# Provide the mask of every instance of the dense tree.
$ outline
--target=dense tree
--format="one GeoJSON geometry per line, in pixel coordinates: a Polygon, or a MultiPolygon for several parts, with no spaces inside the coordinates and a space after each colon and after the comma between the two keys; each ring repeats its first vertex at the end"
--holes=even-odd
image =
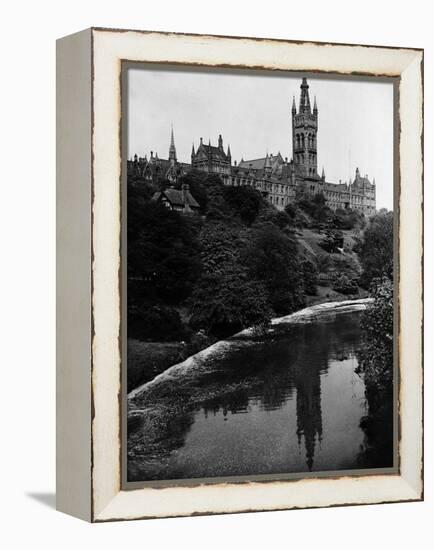
{"type": "Polygon", "coordinates": [[[338,229],[349,230],[356,228],[362,228],[365,226],[366,222],[365,218],[363,214],[355,210],[349,209],[337,209],[332,217],[331,224],[338,229]]]}
{"type": "Polygon", "coordinates": [[[224,199],[226,203],[232,211],[234,215],[240,218],[243,223],[250,225],[255,221],[258,216],[260,211],[264,208],[265,202],[260,192],[249,186],[235,187],[224,187],[224,199]]]}
{"type": "Polygon", "coordinates": [[[368,404],[368,413],[361,421],[361,426],[366,435],[366,441],[361,457],[361,462],[374,463],[383,466],[391,466],[393,461],[393,385],[393,282],[388,277],[384,277],[382,281],[373,287],[373,293],[374,303],[365,313],[361,323],[364,335],[364,344],[358,353],[358,359],[359,365],[357,371],[363,379],[365,384],[365,392],[368,404]]]}
{"type": "Polygon", "coordinates": [[[360,372],[364,374],[365,383],[382,388],[391,383],[393,372],[393,283],[389,278],[385,277],[373,290],[374,303],[366,312],[362,322],[362,326],[365,336],[365,345],[360,366],[360,372]]]}
{"type": "Polygon", "coordinates": [[[166,341],[181,340],[187,337],[187,332],[183,324],[178,311],[174,308],[166,305],[145,300],[137,305],[133,304],[129,309],[128,322],[128,332],[129,338],[136,338],[140,340],[147,340],[166,341]]]}
{"type": "Polygon", "coordinates": [[[303,272],[295,239],[279,230],[277,226],[271,223],[256,225],[248,234],[248,240],[246,249],[244,253],[244,261],[252,278],[262,283],[268,292],[270,305],[277,314],[288,313],[304,305],[304,293],[303,272]]]}
{"type": "Polygon", "coordinates": [[[274,206],[265,204],[261,210],[258,217],[257,216],[257,221],[263,223],[270,222],[277,226],[279,229],[284,230],[292,229],[294,225],[293,220],[289,214],[285,211],[278,211],[274,206]]]}
{"type": "Polygon", "coordinates": [[[244,328],[251,327],[262,330],[268,326],[272,316],[272,312],[269,306],[265,289],[259,282],[250,279],[245,269],[237,262],[227,264],[223,271],[203,274],[194,292],[192,307],[191,326],[197,330],[201,329],[210,334],[220,337],[226,337],[244,328]]]}
{"type": "Polygon", "coordinates": [[[212,220],[205,225],[200,235],[202,274],[196,285],[191,301],[191,326],[196,329],[202,329],[221,338],[248,326],[263,327],[267,326],[271,318],[271,309],[267,301],[267,294],[262,284],[251,278],[241,260],[242,252],[244,245],[239,226],[216,220],[212,220]]]}
{"type": "Polygon", "coordinates": [[[193,285],[199,274],[200,267],[198,244],[193,227],[188,218],[168,209],[158,202],[140,202],[134,206],[134,224],[128,223],[128,267],[129,293],[132,293],[131,300],[163,300],[169,304],[176,304],[186,299],[191,292],[193,285]]]}
{"type": "Polygon", "coordinates": [[[393,212],[382,210],[370,218],[369,223],[364,232],[363,236],[356,245],[355,250],[358,253],[362,268],[362,273],[359,284],[368,289],[374,279],[386,277],[392,278],[393,274],[393,225],[394,221],[393,212]]]}
{"type": "Polygon", "coordinates": [[[323,224],[327,223],[332,219],[333,213],[331,209],[326,204],[326,199],[322,193],[318,193],[312,196],[312,195],[303,191],[297,193],[295,204],[297,208],[301,210],[310,217],[314,224],[323,224]]]}

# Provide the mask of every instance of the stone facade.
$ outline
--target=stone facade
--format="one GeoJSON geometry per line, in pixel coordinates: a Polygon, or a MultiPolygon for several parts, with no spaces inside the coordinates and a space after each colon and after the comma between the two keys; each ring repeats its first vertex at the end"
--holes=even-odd
{"type": "Polygon", "coordinates": [[[230,146],[225,153],[223,139],[219,134],[218,146],[212,146],[210,141],[206,146],[202,138],[196,151],[193,143],[191,155],[191,164],[178,163],[172,128],[168,159],[161,159],[151,151],[150,158],[139,158],[135,155],[134,160],[128,161],[128,174],[136,174],[154,183],[165,181],[174,185],[179,177],[187,173],[192,169],[219,175],[225,185],[240,186],[248,185],[260,191],[279,211],[295,200],[297,190],[304,190],[311,194],[323,193],[328,205],[332,210],[350,208],[361,212],[368,216],[376,211],[376,190],[375,179],[371,182],[367,175],[361,176],[359,169],[356,169],[355,178],[348,182],[333,183],[326,180],[324,168],[321,177],[318,173],[317,158],[318,108],[315,97],[313,109],[311,107],[307,79],[302,80],[298,112],[294,96],[291,109],[292,131],[292,159],[283,158],[280,152],[275,155],[267,153],[264,157],[232,163],[230,146]]]}

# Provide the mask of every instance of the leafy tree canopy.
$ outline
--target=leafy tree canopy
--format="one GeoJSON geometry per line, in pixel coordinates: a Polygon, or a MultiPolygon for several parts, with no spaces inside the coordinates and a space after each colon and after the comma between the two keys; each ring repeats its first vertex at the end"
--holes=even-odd
{"type": "Polygon", "coordinates": [[[385,276],[392,279],[393,275],[393,212],[382,210],[370,218],[369,223],[364,232],[362,237],[356,245],[355,250],[358,253],[362,268],[362,275],[359,283],[367,289],[375,278],[382,278],[385,276]]]}
{"type": "Polygon", "coordinates": [[[136,207],[140,212],[135,211],[135,224],[130,229],[130,218],[128,226],[128,278],[132,282],[133,288],[138,287],[141,295],[149,298],[162,299],[171,304],[181,303],[191,292],[193,285],[199,274],[200,268],[198,242],[194,232],[193,227],[188,218],[168,209],[164,205],[154,202],[139,203],[136,207]]]}

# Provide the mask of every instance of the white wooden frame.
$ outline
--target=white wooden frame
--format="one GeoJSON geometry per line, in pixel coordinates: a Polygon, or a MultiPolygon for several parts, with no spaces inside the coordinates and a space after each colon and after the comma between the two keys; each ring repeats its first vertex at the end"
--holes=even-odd
{"type": "Polygon", "coordinates": [[[58,112],[57,125],[58,141],[57,164],[58,196],[57,317],[58,321],[57,374],[57,509],[90,521],[98,521],[327,506],[419,500],[423,498],[423,466],[422,265],[423,243],[422,215],[423,195],[423,50],[294,42],[288,41],[100,29],[95,28],[58,40],[57,89],[58,112]],[[299,71],[314,71],[399,77],[399,170],[400,174],[399,279],[400,320],[399,351],[400,392],[399,397],[400,432],[399,443],[400,473],[396,475],[345,476],[337,478],[315,478],[287,481],[232,483],[121,490],[120,445],[120,282],[120,125],[121,60],[299,71]]]}

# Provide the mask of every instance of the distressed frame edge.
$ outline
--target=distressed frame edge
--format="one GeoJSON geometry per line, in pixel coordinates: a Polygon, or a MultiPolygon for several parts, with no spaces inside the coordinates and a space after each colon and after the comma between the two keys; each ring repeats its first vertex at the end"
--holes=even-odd
{"type": "MultiPolygon", "coordinates": [[[[193,515],[197,513],[201,514],[218,513],[234,513],[246,511],[260,511],[259,508],[252,509],[245,509],[241,510],[237,509],[214,511],[208,511],[204,510],[197,512],[174,514],[150,515],[123,516],[116,510],[119,499],[123,501],[124,493],[132,493],[132,491],[119,491],[104,507],[100,508],[98,513],[93,514],[92,521],[104,521],[124,519],[136,519],[154,517],[175,517],[178,515],[193,515]]],[[[399,498],[390,500],[381,500],[381,502],[414,501],[423,499],[423,454],[420,455],[420,476],[419,481],[412,476],[402,475],[392,476],[401,479],[402,491],[399,498]]],[[[412,57],[412,62],[408,64],[407,69],[414,61],[419,64],[421,68],[417,76],[421,84],[421,100],[420,105],[421,111],[423,104],[423,50],[415,49],[410,50],[402,48],[397,48],[398,50],[407,52],[411,51],[414,55],[412,57]]],[[[322,504],[309,506],[303,505],[302,508],[329,506],[336,506],[343,505],[376,503],[375,498],[368,501],[370,502],[355,501],[342,503],[322,504]]],[[[419,166],[422,179],[418,180],[419,189],[421,189],[423,178],[423,155],[416,160],[419,166]]],[[[298,508],[301,506],[286,506],[282,508],[275,507],[270,509],[285,509],[298,508]]],[[[423,140],[423,116],[420,116],[421,135],[423,140]]],[[[153,33],[149,31],[150,34],[177,36],[173,33],[153,33]]],[[[419,312],[420,315],[421,327],[423,322],[423,307],[419,312]]],[[[93,34],[95,31],[107,33],[108,30],[92,29],[93,34]]],[[[405,70],[394,76],[404,76],[405,70]]],[[[419,237],[419,243],[422,244],[422,240],[423,232],[419,237]]],[[[418,221],[420,226],[422,219],[422,211],[418,221]]],[[[353,45],[344,45],[345,48],[352,47],[358,47],[353,45]]],[[[297,43],[300,44],[317,44],[310,42],[297,43]]],[[[186,35],[189,36],[194,36],[202,39],[201,35],[186,35]]],[[[401,157],[400,171],[403,171],[402,161],[401,157]]],[[[224,485],[226,489],[232,485],[226,483],[224,485]]],[[[291,41],[281,41],[285,43],[291,43],[291,41]]],[[[253,38],[246,39],[255,42],[253,38]]],[[[257,39],[262,42],[267,39],[257,39]]],[[[332,480],[336,483],[340,480],[332,480]]],[[[264,511],[271,508],[263,508],[264,511]]],[[[422,291],[422,284],[419,289],[422,291]]],[[[110,31],[115,33],[119,31],[110,31]]],[[[227,37],[233,39],[236,37],[227,37]]],[[[342,45],[336,45],[338,48],[342,45]]],[[[130,32],[128,31],[120,31],[123,32],[130,32]]],[[[422,293],[420,298],[423,298],[422,293]]],[[[256,483],[260,485],[261,482],[256,483]]],[[[188,490],[191,491],[190,487],[188,490]]],[[[279,483],[284,483],[280,481],[279,483]]]]}
{"type": "Polygon", "coordinates": [[[91,452],[92,445],[91,432],[91,163],[91,93],[92,89],[91,66],[91,48],[92,30],[88,29],[56,41],[56,253],[56,509],[87,521],[92,521],[91,452]],[[81,162],[72,162],[77,157],[81,162]]]}

